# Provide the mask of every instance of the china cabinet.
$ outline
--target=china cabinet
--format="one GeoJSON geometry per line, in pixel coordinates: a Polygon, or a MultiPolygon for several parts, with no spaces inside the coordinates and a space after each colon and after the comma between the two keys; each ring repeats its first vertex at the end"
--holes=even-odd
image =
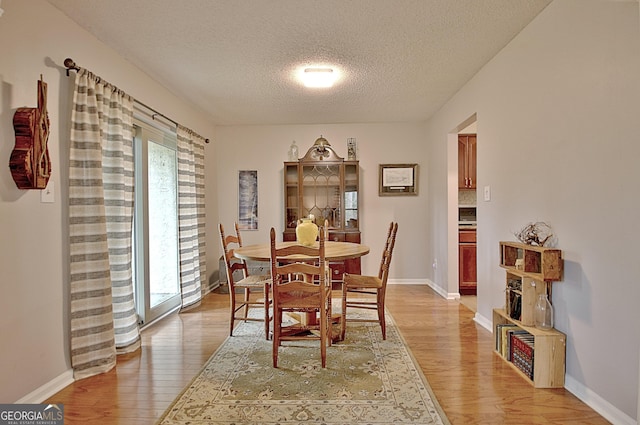
{"type": "MultiPolygon", "coordinates": [[[[329,240],[361,243],[361,234],[359,228],[359,164],[357,160],[345,160],[336,154],[327,140],[321,136],[301,159],[284,163],[284,241],[296,241],[295,229],[299,219],[311,217],[318,226],[323,226],[326,219],[328,223],[329,240]]],[[[344,272],[360,273],[360,259],[355,259],[331,265],[334,281],[341,281],[344,272]]]]}

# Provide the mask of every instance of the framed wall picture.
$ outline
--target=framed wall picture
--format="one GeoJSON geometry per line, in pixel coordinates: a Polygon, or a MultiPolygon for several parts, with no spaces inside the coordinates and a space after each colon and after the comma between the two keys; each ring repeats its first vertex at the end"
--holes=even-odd
{"type": "Polygon", "coordinates": [[[238,225],[241,230],[258,230],[258,183],[257,170],[240,170],[238,173],[238,225]]]}
{"type": "Polygon", "coordinates": [[[379,196],[409,196],[418,194],[418,164],[379,164],[379,196]]]}

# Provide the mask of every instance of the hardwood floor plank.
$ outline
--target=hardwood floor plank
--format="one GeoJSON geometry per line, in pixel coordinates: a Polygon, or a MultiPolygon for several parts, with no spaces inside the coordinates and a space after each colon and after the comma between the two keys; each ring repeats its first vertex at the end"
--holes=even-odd
{"type": "MultiPolygon", "coordinates": [[[[528,424],[599,425],[610,423],[564,389],[535,389],[494,353],[492,334],[473,321],[473,312],[456,301],[443,299],[428,287],[413,285],[389,285],[387,292],[387,307],[452,424],[528,424]]],[[[213,293],[206,296],[199,308],[183,314],[174,314],[142,331],[142,349],[119,357],[116,368],[107,373],[75,382],[44,402],[63,403],[65,407],[65,424],[138,425],[153,424],[200,370],[228,335],[228,295],[213,293]]]]}

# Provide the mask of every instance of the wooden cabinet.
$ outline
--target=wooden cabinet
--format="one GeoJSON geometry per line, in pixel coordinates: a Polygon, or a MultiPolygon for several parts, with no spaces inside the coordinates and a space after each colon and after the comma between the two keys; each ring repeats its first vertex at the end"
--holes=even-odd
{"type": "Polygon", "coordinates": [[[476,189],[476,176],[477,138],[476,134],[458,134],[458,165],[459,189],[476,189]]]}
{"type": "Polygon", "coordinates": [[[462,295],[476,295],[477,289],[477,279],[476,242],[476,229],[466,229],[464,230],[459,230],[459,293],[462,295]]]}
{"type": "MultiPolygon", "coordinates": [[[[359,226],[359,161],[346,161],[335,153],[326,139],[321,136],[300,160],[284,162],[284,212],[285,210],[283,241],[296,241],[295,228],[299,219],[313,215],[316,224],[320,226],[327,220],[330,240],[360,243],[361,237],[359,226]]],[[[360,259],[348,260],[343,264],[332,264],[333,281],[341,281],[344,272],[360,274],[360,259]]]]}
{"type": "Polygon", "coordinates": [[[506,270],[506,296],[505,309],[493,309],[493,325],[496,352],[533,385],[542,388],[555,388],[564,387],[566,342],[566,335],[555,329],[540,329],[535,326],[534,311],[539,294],[551,295],[552,282],[562,280],[563,268],[562,252],[557,249],[532,246],[514,242],[500,242],[500,266],[506,270]]]}

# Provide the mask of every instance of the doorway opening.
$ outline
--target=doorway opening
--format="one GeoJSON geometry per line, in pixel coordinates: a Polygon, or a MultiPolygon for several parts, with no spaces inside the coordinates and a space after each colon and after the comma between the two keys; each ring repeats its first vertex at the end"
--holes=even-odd
{"type": "Polygon", "coordinates": [[[144,327],[179,307],[181,302],[179,280],[178,211],[177,202],[178,185],[177,178],[177,139],[175,133],[149,124],[140,120],[136,120],[136,136],[134,140],[135,178],[135,211],[133,233],[135,251],[133,259],[134,273],[134,292],[140,327],[144,327]]]}
{"type": "MultiPolygon", "coordinates": [[[[460,303],[477,313],[477,228],[478,224],[477,215],[477,122],[475,114],[462,123],[453,131],[449,140],[457,145],[449,151],[457,153],[457,185],[449,188],[450,205],[455,205],[456,213],[448,215],[451,219],[448,227],[450,234],[449,240],[454,241],[456,249],[449,252],[456,253],[455,258],[450,258],[449,264],[456,266],[454,274],[460,303]]],[[[453,160],[448,163],[453,164],[453,160]]]]}

